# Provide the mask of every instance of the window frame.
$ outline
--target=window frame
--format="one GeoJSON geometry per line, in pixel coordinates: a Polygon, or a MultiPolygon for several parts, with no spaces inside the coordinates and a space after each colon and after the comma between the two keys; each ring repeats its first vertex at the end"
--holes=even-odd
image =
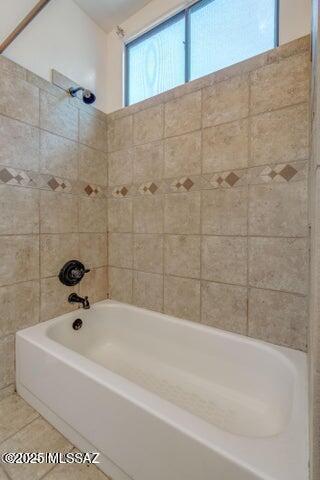
{"type": "MultiPolygon", "coordinates": [[[[191,27],[190,18],[190,11],[197,5],[210,3],[216,0],[197,0],[186,7],[175,13],[132,40],[125,42],[124,49],[125,49],[124,56],[124,107],[130,106],[129,101],[129,80],[130,76],[129,57],[129,46],[136,45],[142,42],[167,26],[184,17],[185,21],[185,79],[184,84],[189,83],[191,74],[190,63],[191,65],[191,57],[190,42],[191,38],[190,31],[191,27]]],[[[279,47],[280,27],[280,0],[274,0],[275,5],[274,34],[274,48],[279,47]]]]}

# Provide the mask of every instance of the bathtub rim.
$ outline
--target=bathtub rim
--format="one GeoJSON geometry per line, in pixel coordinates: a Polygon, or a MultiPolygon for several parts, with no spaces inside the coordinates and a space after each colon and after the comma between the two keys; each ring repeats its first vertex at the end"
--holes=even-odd
{"type": "MultiPolygon", "coordinates": [[[[92,360],[54,340],[47,335],[48,330],[62,321],[73,319],[80,311],[76,310],[47,321],[16,332],[17,345],[20,339],[31,343],[38,348],[63,362],[146,411],[207,447],[215,451],[253,473],[258,473],[267,480],[275,480],[260,467],[270,458],[274,461],[273,455],[277,452],[276,462],[282,464],[299,458],[298,464],[303,464],[301,480],[307,480],[308,464],[308,419],[307,382],[307,358],[306,353],[275,345],[248,337],[175,317],[112,300],[104,300],[93,305],[92,311],[110,306],[131,308],[137,312],[144,312],[163,319],[170,323],[176,324],[238,342],[252,345],[274,355],[289,366],[295,377],[295,394],[293,402],[291,419],[286,429],[278,435],[267,437],[252,437],[233,434],[205,421],[172,403],[163,399],[102,366],[92,360]],[[301,445],[296,445],[293,453],[288,458],[286,450],[280,446],[291,444],[291,440],[299,435],[306,441],[301,456],[301,445]],[[253,455],[256,461],[252,462],[253,455]]],[[[26,388],[20,380],[18,368],[17,373],[17,384],[26,388]]]]}

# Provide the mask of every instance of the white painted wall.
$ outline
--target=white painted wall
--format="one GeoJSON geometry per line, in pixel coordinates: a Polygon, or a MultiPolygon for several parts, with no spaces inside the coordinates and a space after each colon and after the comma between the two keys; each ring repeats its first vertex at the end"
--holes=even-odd
{"type": "MultiPolygon", "coordinates": [[[[87,88],[97,93],[97,101],[95,105],[102,110],[106,111],[111,95],[107,85],[107,34],[101,29],[71,0],[52,0],[4,53],[5,56],[46,79],[51,81],[51,69],[53,68],[87,88]]],[[[1,4],[0,25],[0,39],[4,39],[17,25],[20,20],[27,14],[36,3],[36,0],[3,0],[1,4]]],[[[118,71],[120,82],[122,73],[118,71]]]]}
{"type": "MultiPolygon", "coordinates": [[[[122,107],[124,103],[123,92],[123,80],[124,70],[123,66],[124,50],[124,42],[132,39],[139,34],[148,29],[153,25],[159,23],[176,12],[194,2],[175,0],[152,0],[149,4],[127,20],[121,26],[125,32],[125,38],[120,40],[114,31],[108,34],[107,43],[107,81],[108,89],[113,94],[107,98],[107,111],[112,112],[122,107]]],[[[311,17],[311,0],[280,0],[280,44],[283,44],[310,33],[311,17]]]]}

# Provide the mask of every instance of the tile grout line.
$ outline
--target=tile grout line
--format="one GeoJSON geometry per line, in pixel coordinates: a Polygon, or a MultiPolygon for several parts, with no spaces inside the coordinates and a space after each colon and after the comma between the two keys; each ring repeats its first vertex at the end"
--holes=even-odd
{"type": "MultiPolygon", "coordinates": [[[[229,283],[217,280],[210,279],[191,276],[187,277],[183,275],[174,274],[169,272],[167,275],[177,278],[201,281],[209,283],[213,283],[217,284],[238,287],[247,288],[247,283],[243,284],[229,283]]],[[[249,289],[263,290],[272,292],[277,293],[281,293],[294,296],[303,298],[307,298],[308,294],[294,291],[283,290],[279,290],[273,289],[269,287],[260,287],[256,285],[249,284],[249,289]]],[[[134,272],[161,276],[161,273],[152,271],[148,271],[136,269],[133,269],[134,272]]],[[[131,268],[124,267],[110,264],[110,268],[112,268],[120,270],[131,271],[131,268]]]]}
{"type": "MultiPolygon", "coordinates": [[[[166,297],[165,293],[166,289],[166,283],[165,260],[165,235],[164,237],[165,231],[165,198],[163,195],[162,202],[162,233],[161,237],[162,245],[162,277],[163,275],[162,282],[163,280],[162,287],[163,291],[162,292],[162,312],[164,313],[166,309],[166,297]]],[[[161,131],[162,153],[162,177],[165,173],[166,153],[166,144],[165,127],[166,121],[165,104],[161,103],[162,133],[161,131]]]]}
{"type": "MultiPolygon", "coordinates": [[[[9,440],[19,433],[24,429],[29,426],[33,423],[40,418],[44,418],[35,410],[34,410],[36,413],[37,414],[35,418],[25,424],[20,428],[12,434],[7,437],[2,441],[0,443],[0,447],[9,440]]],[[[21,398],[18,393],[14,393],[11,395],[17,395],[21,398]]]]}
{"type": "MultiPolygon", "coordinates": [[[[287,105],[276,108],[268,109],[255,113],[248,113],[248,115],[242,116],[233,120],[210,125],[188,130],[181,134],[167,135],[163,139],[169,139],[176,138],[198,132],[202,129],[204,130],[211,129],[217,127],[227,126],[236,122],[243,120],[247,120],[250,116],[253,118],[259,117],[264,115],[295,108],[301,106],[305,105],[309,105],[307,98],[305,100],[294,103],[294,102],[287,105]]],[[[179,100],[185,96],[191,95],[200,91],[202,92],[208,87],[204,87],[194,91],[176,99],[173,99],[172,102],[179,100]]],[[[130,148],[147,145],[151,143],[156,143],[156,139],[151,141],[142,143],[132,144],[130,148]]],[[[119,152],[130,147],[121,147],[123,148],[113,149],[108,152],[113,153],[119,152]]],[[[132,116],[133,117],[137,114],[133,113],[120,118],[122,119],[132,116]]],[[[142,109],[139,113],[145,111],[142,109]]],[[[161,105],[160,102],[157,106],[161,105]]],[[[62,138],[68,138],[67,136],[62,138]]]]}

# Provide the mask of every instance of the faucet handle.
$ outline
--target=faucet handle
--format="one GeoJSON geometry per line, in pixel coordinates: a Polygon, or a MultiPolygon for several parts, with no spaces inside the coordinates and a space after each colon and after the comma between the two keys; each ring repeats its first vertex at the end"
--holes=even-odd
{"type": "Polygon", "coordinates": [[[81,281],[85,274],[90,272],[90,269],[86,269],[84,265],[80,261],[76,260],[71,260],[64,265],[59,274],[59,278],[62,283],[67,286],[72,286],[76,285],[81,281]]]}

